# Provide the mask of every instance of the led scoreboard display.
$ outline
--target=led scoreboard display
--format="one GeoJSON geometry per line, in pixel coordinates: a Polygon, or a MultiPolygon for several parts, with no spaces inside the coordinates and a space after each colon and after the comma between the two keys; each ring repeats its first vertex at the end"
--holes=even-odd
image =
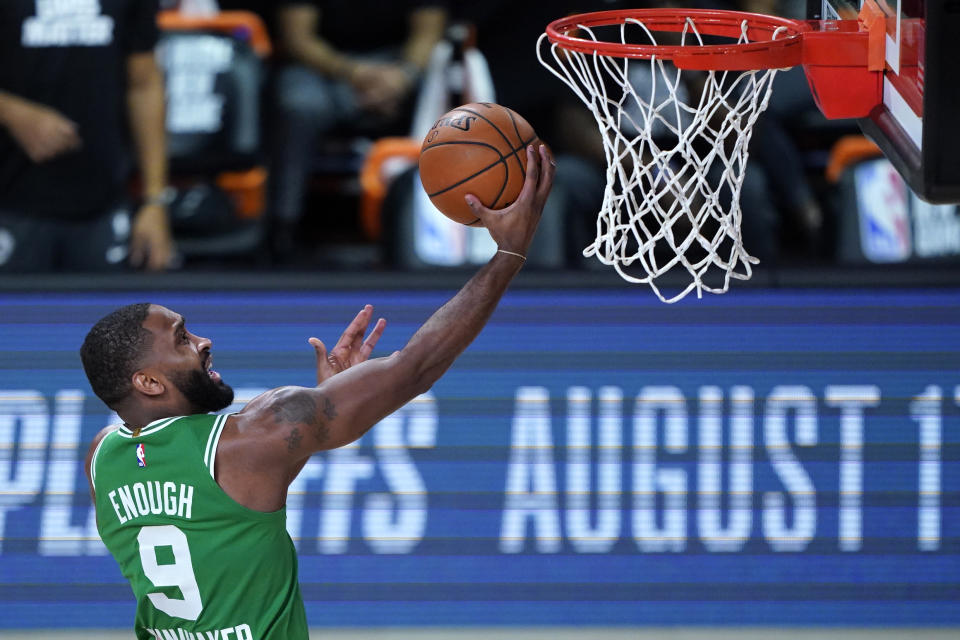
{"type": "MultiPolygon", "coordinates": [[[[311,626],[419,625],[959,625],[960,609],[960,290],[746,291],[664,306],[645,292],[512,291],[482,334],[434,388],[376,426],[355,445],[313,457],[290,489],[287,526],[299,550],[301,580],[311,626]]],[[[313,383],[313,353],[308,336],[332,341],[367,301],[390,323],[375,355],[398,349],[450,293],[415,291],[1,295],[0,300],[0,628],[131,627],[134,609],[130,589],[98,539],[81,463],[91,437],[114,418],[90,392],[76,352],[89,325],[115,306],[148,298],[183,313],[194,333],[212,338],[217,368],[237,391],[238,405],[273,385],[313,383]]]]}

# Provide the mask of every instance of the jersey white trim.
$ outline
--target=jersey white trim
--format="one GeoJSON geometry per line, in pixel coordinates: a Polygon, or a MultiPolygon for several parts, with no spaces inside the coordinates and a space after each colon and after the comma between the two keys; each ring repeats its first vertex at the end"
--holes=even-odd
{"type": "Polygon", "coordinates": [[[96,479],[96,464],[98,455],[101,448],[108,437],[114,433],[118,433],[116,429],[107,433],[100,441],[95,449],[91,459],[90,475],[91,484],[96,491],[95,477],[96,479]]]}
{"type": "MultiPolygon", "coordinates": [[[[185,416],[174,416],[176,417],[163,418],[152,422],[139,430],[137,437],[149,435],[158,431],[185,416]]],[[[116,432],[121,436],[127,438],[134,438],[134,432],[124,425],[121,425],[116,432]]]]}
{"type": "Polygon", "coordinates": [[[208,439],[205,446],[203,457],[203,461],[204,465],[209,467],[210,465],[211,452],[216,432],[222,417],[223,416],[216,416],[212,427],[208,435],[208,439]]]}
{"type": "Polygon", "coordinates": [[[225,414],[217,417],[208,439],[207,450],[205,457],[205,462],[209,469],[211,477],[215,480],[215,461],[218,443],[227,419],[232,414],[225,414]]]}

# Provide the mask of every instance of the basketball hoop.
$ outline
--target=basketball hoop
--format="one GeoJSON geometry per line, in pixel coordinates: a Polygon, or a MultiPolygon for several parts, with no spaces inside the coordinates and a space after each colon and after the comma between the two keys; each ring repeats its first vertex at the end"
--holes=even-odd
{"type": "Polygon", "coordinates": [[[879,101],[880,73],[868,68],[867,32],[851,21],[810,22],[732,11],[650,9],[580,14],[552,22],[538,41],[537,58],[549,71],[570,87],[595,117],[602,136],[607,163],[606,190],[597,221],[595,241],[582,252],[612,266],[626,281],[648,284],[663,302],[673,303],[692,292],[726,293],[731,279],[748,280],[757,261],[742,244],[740,198],[752,129],[769,102],[774,76],[779,69],[805,64],[818,105],[830,117],[858,117],[879,101]],[[660,289],[679,283],[682,291],[668,297],[660,289]]]}

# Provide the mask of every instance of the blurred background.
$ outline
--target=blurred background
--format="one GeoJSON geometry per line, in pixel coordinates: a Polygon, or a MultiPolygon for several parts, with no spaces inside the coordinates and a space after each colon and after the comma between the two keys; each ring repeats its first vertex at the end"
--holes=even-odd
{"type": "MultiPolygon", "coordinates": [[[[497,101],[526,117],[557,155],[559,175],[527,268],[542,271],[609,272],[595,259],[583,258],[582,249],[593,240],[607,163],[595,122],[573,92],[538,63],[534,45],[549,21],[576,12],[669,4],[602,0],[548,4],[491,0],[481,3],[405,2],[259,2],[252,0],[120,3],[113,17],[99,1],[42,2],[19,0],[4,4],[4,68],[0,75],[0,275],[32,273],[203,271],[420,272],[482,263],[492,251],[485,233],[450,223],[424,199],[415,168],[421,139],[436,119],[450,108],[471,101],[497,101]]],[[[916,198],[853,120],[827,120],[819,113],[800,67],[777,74],[770,103],[754,130],[741,197],[744,243],[768,273],[789,268],[957,265],[960,235],[955,205],[932,206],[916,198]]],[[[693,0],[684,6],[736,9],[805,18],[806,0],[693,0]]]]}
{"type": "MultiPolygon", "coordinates": [[[[754,131],[742,197],[744,244],[762,262],[752,278],[727,294],[665,306],[581,252],[593,239],[607,169],[595,122],[571,91],[538,64],[534,45],[548,22],[574,12],[667,5],[663,2],[512,2],[236,0],[3,0],[0,17],[0,637],[127,637],[134,611],[130,589],[97,537],[81,463],[87,442],[115,417],[89,392],[76,351],[89,326],[115,306],[146,299],[175,308],[214,343],[218,366],[243,402],[273,385],[311,383],[310,335],[332,341],[363,304],[371,302],[390,324],[377,352],[396,350],[494,249],[485,233],[450,222],[429,206],[415,169],[421,140],[438,116],[461,103],[492,100],[523,114],[558,157],[558,178],[526,267],[484,333],[434,389],[379,425],[354,446],[313,458],[292,488],[288,528],[298,548],[309,619],[318,637],[691,638],[955,638],[960,626],[960,224],[956,205],[930,205],[917,198],[853,121],[823,119],[798,68],[777,74],[772,101],[754,131]]],[[[806,0],[691,1],[678,4],[806,17],[806,0]]]]}

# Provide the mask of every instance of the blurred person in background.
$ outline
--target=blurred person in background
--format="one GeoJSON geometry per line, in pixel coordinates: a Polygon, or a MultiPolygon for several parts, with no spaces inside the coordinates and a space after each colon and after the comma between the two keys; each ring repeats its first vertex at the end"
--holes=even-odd
{"type": "MultiPolygon", "coordinates": [[[[606,162],[602,140],[592,115],[567,87],[539,64],[535,50],[537,39],[549,22],[572,14],[608,10],[663,8],[727,9],[803,18],[806,9],[804,0],[571,0],[559,3],[515,3],[508,0],[489,0],[480,4],[457,4],[454,17],[476,25],[478,46],[488,60],[496,89],[497,101],[521,113],[551,146],[557,159],[557,180],[536,239],[538,256],[554,266],[569,265],[598,266],[596,259],[583,259],[579,252],[594,239],[597,212],[603,197],[606,162]],[[550,226],[550,219],[563,219],[560,225],[550,226]]],[[[823,216],[791,129],[799,123],[824,121],[813,101],[801,67],[777,74],[768,110],[761,116],[750,142],[750,168],[746,171],[741,196],[743,241],[751,254],[770,262],[781,255],[781,235],[800,250],[810,253],[821,243],[823,216]]],[[[698,92],[696,73],[685,72],[682,79],[698,92]]],[[[641,82],[646,68],[642,65],[633,65],[634,83],[641,82]]]]}
{"type": "MultiPolygon", "coordinates": [[[[819,200],[807,173],[802,152],[798,145],[797,132],[807,127],[823,126],[827,121],[816,106],[802,67],[797,66],[777,73],[767,109],[757,121],[749,146],[750,157],[741,194],[744,243],[752,255],[764,261],[777,261],[788,248],[805,257],[814,257],[823,250],[826,240],[824,236],[825,221],[819,200]]],[[[700,0],[705,8],[745,11],[797,19],[805,19],[806,3],[802,0],[700,0]]]]}
{"type": "Polygon", "coordinates": [[[174,250],[166,208],[170,198],[166,174],[163,78],[155,62],[157,0],[5,0],[0,3],[0,272],[51,271],[123,271],[131,265],[155,271],[167,268],[174,250]],[[143,198],[133,216],[127,197],[130,137],[139,163],[143,198]]]}
{"type": "Polygon", "coordinates": [[[283,0],[277,7],[273,23],[278,42],[277,47],[284,63],[276,77],[276,109],[272,124],[274,140],[271,173],[271,248],[277,261],[288,261],[295,251],[306,186],[317,141],[327,135],[408,135],[414,94],[435,45],[442,39],[447,21],[447,11],[441,0],[397,0],[389,2],[366,0],[283,0]]]}
{"type": "Polygon", "coordinates": [[[664,4],[640,0],[572,0],[552,3],[520,3],[509,0],[488,0],[482,3],[456,3],[452,18],[474,25],[478,48],[486,58],[494,84],[497,102],[518,112],[533,126],[541,140],[549,143],[557,163],[557,177],[534,243],[536,259],[531,266],[546,268],[602,267],[596,258],[583,258],[582,250],[594,240],[598,212],[603,201],[607,161],[601,136],[592,114],[567,86],[540,64],[536,49],[538,39],[550,22],[574,14],[604,10],[650,8],[664,4]]]}

